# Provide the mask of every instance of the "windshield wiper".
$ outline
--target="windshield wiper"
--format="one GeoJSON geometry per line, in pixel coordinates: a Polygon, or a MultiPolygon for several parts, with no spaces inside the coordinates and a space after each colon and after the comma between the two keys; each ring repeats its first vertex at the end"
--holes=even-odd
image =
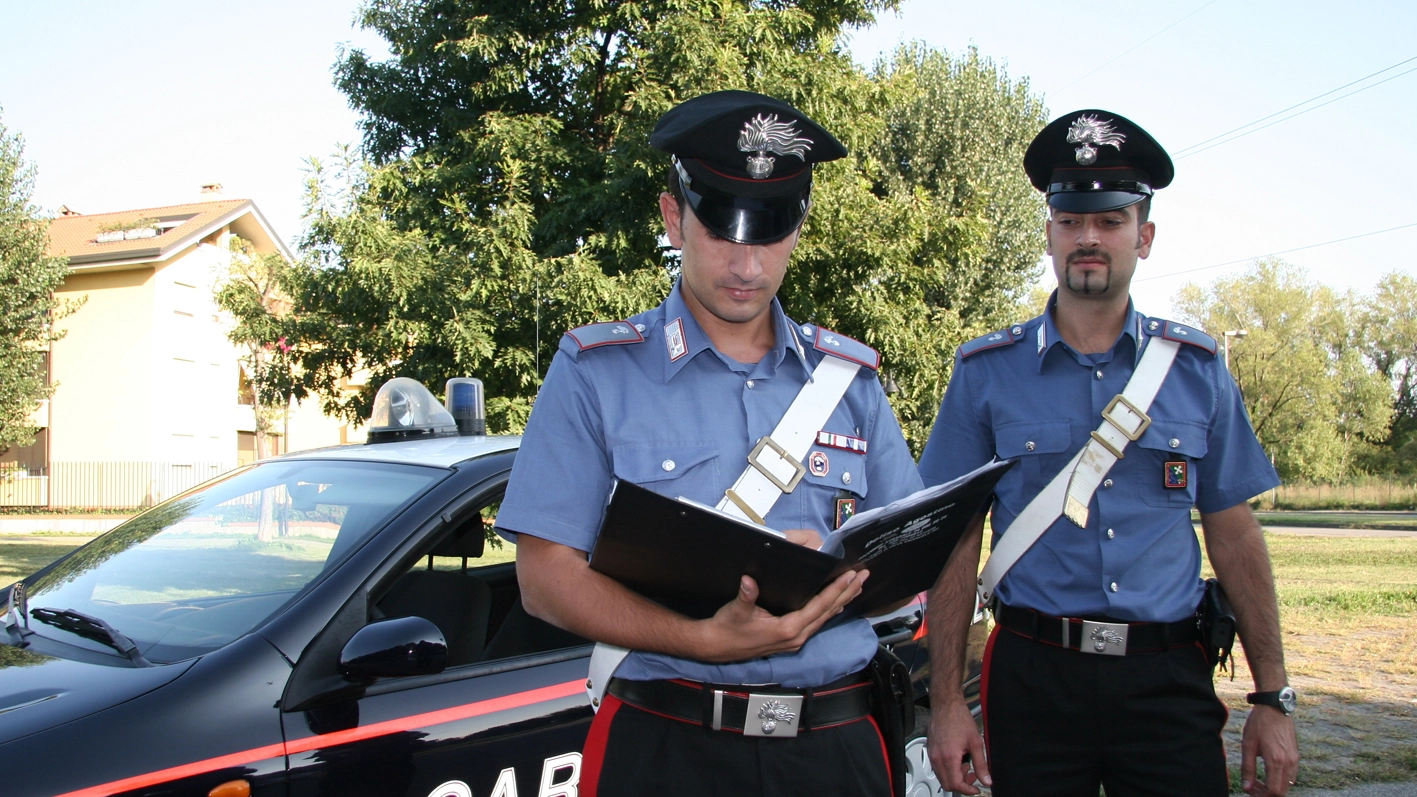
{"type": "Polygon", "coordinates": [[[109,645],[125,655],[136,665],[142,667],[155,666],[146,659],[133,641],[101,619],[72,610],[59,610],[41,607],[30,610],[30,615],[37,620],[90,639],[109,645]]]}

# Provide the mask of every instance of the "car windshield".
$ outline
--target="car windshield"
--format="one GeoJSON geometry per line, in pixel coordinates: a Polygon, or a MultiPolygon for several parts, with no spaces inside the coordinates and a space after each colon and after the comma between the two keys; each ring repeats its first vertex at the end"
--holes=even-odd
{"type": "MultiPolygon", "coordinates": [[[[400,509],[449,473],[437,468],[367,462],[278,460],[237,471],[149,510],[77,550],[54,569],[29,585],[28,607],[73,611],[99,618],[130,639],[153,663],[178,661],[219,648],[253,629],[288,603],[304,587],[351,552],[400,509]]],[[[112,653],[112,649],[101,642],[32,619],[31,630],[67,643],[112,653]]]]}

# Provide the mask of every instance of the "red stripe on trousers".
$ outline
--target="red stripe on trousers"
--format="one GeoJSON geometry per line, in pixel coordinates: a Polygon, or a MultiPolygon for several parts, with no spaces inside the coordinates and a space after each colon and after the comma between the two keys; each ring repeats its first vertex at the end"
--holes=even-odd
{"type": "Polygon", "coordinates": [[[980,700],[981,715],[983,719],[985,748],[987,753],[989,742],[989,727],[987,706],[989,692],[988,687],[992,655],[995,640],[1002,626],[996,625],[991,632],[986,644],[982,660],[980,700]]]}
{"type": "Polygon", "coordinates": [[[868,720],[876,731],[878,739],[881,745],[881,751],[887,772],[887,784],[886,793],[890,794],[894,794],[894,778],[891,763],[891,758],[882,732],[873,715],[867,715],[866,719],[868,720]]]}
{"type": "Polygon", "coordinates": [[[619,699],[607,693],[603,696],[601,705],[592,723],[583,749],[579,790],[580,797],[597,797],[600,778],[610,730],[615,715],[623,703],[619,699]]]}

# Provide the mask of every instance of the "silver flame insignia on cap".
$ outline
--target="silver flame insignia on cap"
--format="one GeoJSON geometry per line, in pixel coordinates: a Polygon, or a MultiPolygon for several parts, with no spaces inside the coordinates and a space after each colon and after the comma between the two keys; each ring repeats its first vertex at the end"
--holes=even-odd
{"type": "Polygon", "coordinates": [[[1097,159],[1097,147],[1109,145],[1120,151],[1121,144],[1125,142],[1126,136],[1113,130],[1113,120],[1099,121],[1095,115],[1083,115],[1073,122],[1068,131],[1066,138],[1067,142],[1081,144],[1075,151],[1076,162],[1084,166],[1092,165],[1097,159]]]}
{"type": "Polygon", "coordinates": [[[750,154],[747,160],[747,172],[754,179],[765,179],[772,174],[775,160],[768,152],[783,156],[794,155],[805,162],[805,154],[814,143],[811,139],[798,136],[795,121],[779,122],[777,114],[767,115],[759,114],[745,124],[738,141],[738,149],[750,154]]]}

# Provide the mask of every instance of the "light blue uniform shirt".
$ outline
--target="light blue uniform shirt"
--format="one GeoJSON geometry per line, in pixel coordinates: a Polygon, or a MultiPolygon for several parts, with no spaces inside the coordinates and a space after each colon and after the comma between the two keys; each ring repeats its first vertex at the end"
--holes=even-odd
{"type": "MultiPolygon", "coordinates": [[[[771,310],[777,344],[757,364],[741,364],[717,351],[689,311],[677,284],[663,305],[627,320],[643,335],[643,341],[582,347],[571,333],[564,337],[534,406],[496,523],[504,532],[525,533],[587,552],[593,549],[614,479],[622,478],[664,495],[716,505],[747,466],[747,455],[758,439],[772,432],[824,353],[814,347],[818,329],[790,321],[774,299],[771,310]],[[677,329],[682,329],[682,350],[675,347],[677,329]]],[[[824,535],[833,527],[837,496],[858,498],[858,512],[889,503],[922,488],[920,478],[874,369],[863,366],[822,430],[866,441],[865,452],[814,445],[805,459],[817,462],[792,493],[781,495],[765,519],[775,529],[810,528],[824,535]]],[[[647,652],[633,652],[615,674],[631,680],[682,678],[725,684],[778,684],[791,687],[817,687],[863,669],[876,652],[876,635],[867,619],[831,621],[797,652],[729,664],[712,664],[647,652]]]]}
{"type": "Polygon", "coordinates": [[[1101,423],[1101,411],[1126,386],[1149,338],[1164,335],[1183,344],[1149,411],[1152,422],[1138,441],[1129,444],[1094,495],[1086,529],[1061,516],[1017,562],[996,589],[1001,602],[1059,616],[1104,616],[1126,621],[1169,622],[1192,616],[1203,592],[1198,541],[1190,519],[1192,505],[1207,513],[1227,509],[1277,485],[1279,480],[1254,435],[1235,382],[1215,352],[1215,341],[1192,327],[1143,316],[1130,308],[1124,331],[1107,353],[1086,355],[1064,344],[1051,318],[1056,295],[1043,316],[962,345],[941,408],[919,466],[926,485],[944,482],[996,457],[1019,461],[996,486],[992,523],[995,545],[1026,505],[1071,459],[1101,423]]]}

